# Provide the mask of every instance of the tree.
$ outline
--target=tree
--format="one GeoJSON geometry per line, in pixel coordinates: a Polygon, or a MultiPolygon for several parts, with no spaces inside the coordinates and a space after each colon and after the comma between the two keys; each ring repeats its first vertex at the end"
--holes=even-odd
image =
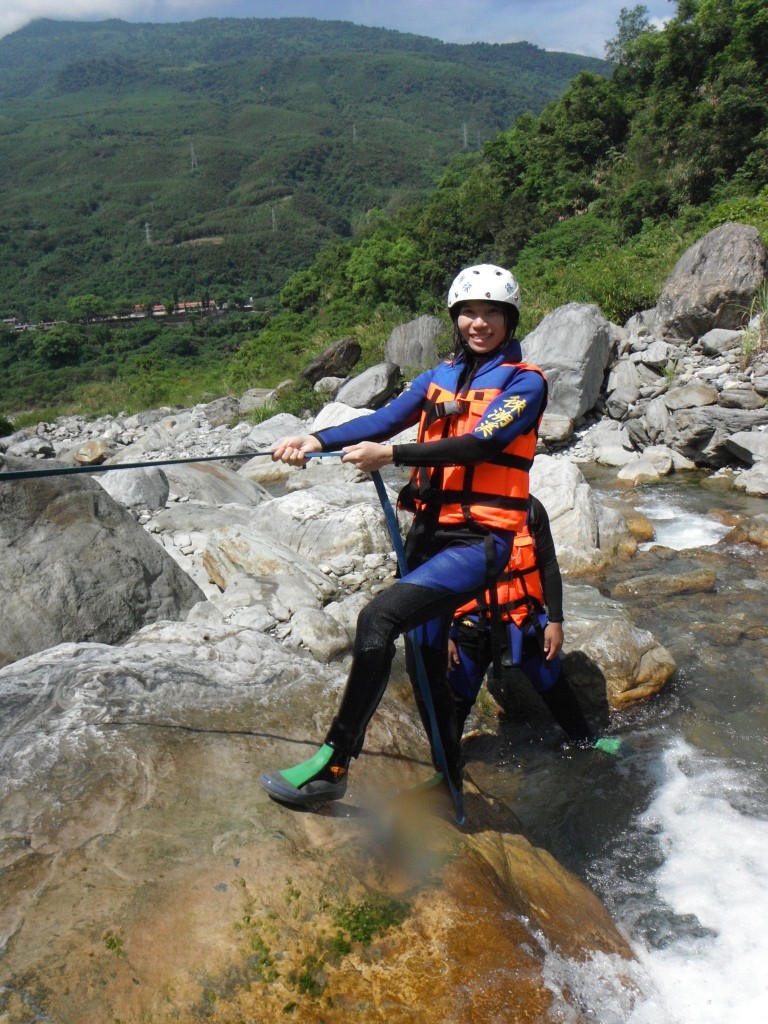
{"type": "Polygon", "coordinates": [[[107,315],[108,308],[106,302],[98,296],[91,294],[85,294],[83,295],[75,296],[68,300],[67,305],[67,309],[68,317],[73,320],[83,321],[87,324],[96,317],[107,315]]]}
{"type": "Polygon", "coordinates": [[[49,330],[37,330],[33,332],[32,345],[35,353],[44,364],[55,368],[66,365],[77,363],[85,342],[85,333],[82,327],[72,324],[64,324],[53,327],[49,330]]]}
{"type": "Polygon", "coordinates": [[[613,66],[625,64],[633,45],[643,34],[656,31],[650,21],[648,8],[643,5],[637,5],[632,8],[621,8],[617,23],[617,35],[606,42],[604,50],[606,58],[613,66]]]}

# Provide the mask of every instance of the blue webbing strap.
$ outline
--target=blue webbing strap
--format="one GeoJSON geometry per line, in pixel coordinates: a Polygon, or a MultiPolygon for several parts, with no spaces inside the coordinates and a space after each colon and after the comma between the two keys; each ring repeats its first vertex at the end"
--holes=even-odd
{"type": "MultiPolygon", "coordinates": [[[[441,739],[426,671],[416,631],[409,632],[415,662],[420,691],[429,716],[433,744],[437,761],[449,788],[456,814],[456,823],[460,825],[464,824],[465,818],[462,793],[454,784],[449,773],[447,761],[441,739]]],[[[386,491],[386,487],[378,471],[373,471],[371,475],[380,500],[396,555],[401,574],[404,575],[408,572],[405,557],[405,552],[396,516],[386,491]]]]}
{"type": "MultiPolygon", "coordinates": [[[[444,750],[441,739],[426,671],[416,631],[411,631],[409,635],[412,645],[419,687],[428,713],[432,735],[432,742],[438,764],[448,785],[456,814],[456,823],[460,825],[464,824],[465,818],[462,793],[458,790],[451,779],[444,750]]],[[[404,547],[395,513],[388,496],[385,485],[378,470],[370,473],[380,501],[401,574],[404,577],[408,571],[404,547]]],[[[341,457],[343,452],[322,452],[320,453],[307,453],[305,457],[341,457]]]]}

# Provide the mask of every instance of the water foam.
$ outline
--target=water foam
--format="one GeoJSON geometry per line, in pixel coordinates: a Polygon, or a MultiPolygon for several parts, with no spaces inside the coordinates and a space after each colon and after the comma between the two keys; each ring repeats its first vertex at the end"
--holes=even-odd
{"type": "Polygon", "coordinates": [[[665,860],[654,876],[658,893],[678,915],[695,915],[702,927],[714,933],[681,939],[662,949],[641,951],[640,958],[658,986],[673,1015],[682,1024],[723,1024],[724,1020],[748,1024],[764,1020],[768,1011],[768,977],[765,971],[765,951],[768,940],[768,819],[755,813],[753,781],[746,773],[696,752],[680,738],[663,755],[664,784],[638,824],[659,829],[665,860]]]}

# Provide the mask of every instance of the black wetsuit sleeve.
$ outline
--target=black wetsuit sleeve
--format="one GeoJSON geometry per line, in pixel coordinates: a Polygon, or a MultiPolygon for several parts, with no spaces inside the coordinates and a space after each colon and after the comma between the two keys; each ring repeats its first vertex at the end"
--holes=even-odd
{"type": "Polygon", "coordinates": [[[466,434],[456,437],[450,437],[424,443],[417,442],[393,445],[393,460],[396,465],[405,466],[432,466],[436,467],[456,465],[471,465],[484,462],[504,450],[506,442],[502,440],[478,437],[472,434],[466,434]]]}
{"type": "Polygon", "coordinates": [[[548,516],[545,508],[535,497],[531,496],[530,505],[529,525],[534,541],[537,565],[540,573],[545,601],[550,622],[563,622],[563,591],[562,578],[548,516]]]}

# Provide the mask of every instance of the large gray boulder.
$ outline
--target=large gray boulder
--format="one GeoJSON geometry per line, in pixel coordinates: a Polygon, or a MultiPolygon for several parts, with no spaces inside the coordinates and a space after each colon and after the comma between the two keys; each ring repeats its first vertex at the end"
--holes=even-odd
{"type": "Polygon", "coordinates": [[[664,335],[686,339],[697,339],[715,328],[736,329],[743,326],[748,319],[754,297],[768,273],[768,253],[757,229],[751,225],[728,222],[706,234],[682,255],[664,284],[655,311],[655,327],[664,335]]]}
{"type": "Polygon", "coordinates": [[[577,303],[569,303],[553,311],[522,341],[523,359],[540,367],[546,375],[549,385],[548,413],[566,416],[578,424],[595,405],[599,395],[614,346],[616,327],[605,319],[597,306],[577,303]]]}
{"type": "Polygon", "coordinates": [[[424,315],[394,328],[387,342],[385,350],[385,359],[403,368],[426,368],[435,365],[438,360],[438,344],[441,335],[447,335],[446,326],[440,318],[432,315],[424,315]]]}
{"type": "Polygon", "coordinates": [[[400,380],[400,369],[395,363],[385,362],[374,365],[349,381],[336,393],[336,402],[357,408],[376,409],[383,405],[397,393],[400,380]]]}
{"type": "Polygon", "coordinates": [[[359,360],[362,350],[359,342],[354,338],[339,339],[301,370],[299,376],[314,385],[324,377],[346,377],[359,360]]]}
{"type": "Polygon", "coordinates": [[[630,536],[624,519],[617,511],[606,506],[598,500],[576,463],[568,459],[557,459],[545,454],[537,454],[530,473],[530,488],[547,510],[561,568],[566,573],[590,572],[604,566],[615,557],[634,553],[636,545],[630,536]]]}
{"type": "MultiPolygon", "coordinates": [[[[165,619],[180,620],[195,603],[205,598],[201,590],[96,481],[80,475],[0,482],[0,607],[0,667],[65,641],[93,641],[118,644],[146,624],[165,619]]],[[[39,462],[27,463],[0,456],[0,475],[3,469],[41,468],[39,462]]]]}

